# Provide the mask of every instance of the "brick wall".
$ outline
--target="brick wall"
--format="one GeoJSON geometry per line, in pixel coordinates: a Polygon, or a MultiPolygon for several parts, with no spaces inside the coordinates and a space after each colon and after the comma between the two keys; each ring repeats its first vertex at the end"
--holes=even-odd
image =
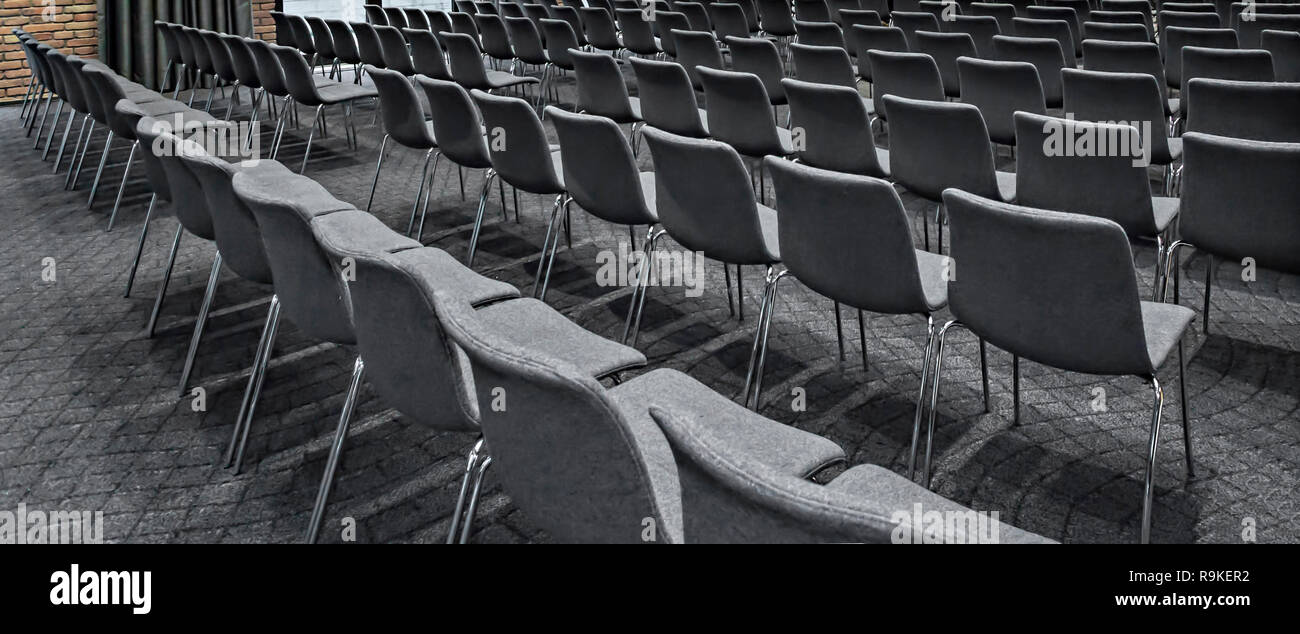
{"type": "Polygon", "coordinates": [[[29,80],[24,54],[11,30],[19,26],[47,44],[84,57],[95,57],[98,53],[98,29],[95,0],[0,0],[0,26],[4,27],[0,35],[0,103],[22,98],[29,80]]]}
{"type": "Polygon", "coordinates": [[[254,31],[254,37],[266,41],[274,41],[276,29],[273,20],[270,15],[271,11],[275,10],[276,1],[272,0],[255,0],[251,3],[252,7],[254,31]]]}

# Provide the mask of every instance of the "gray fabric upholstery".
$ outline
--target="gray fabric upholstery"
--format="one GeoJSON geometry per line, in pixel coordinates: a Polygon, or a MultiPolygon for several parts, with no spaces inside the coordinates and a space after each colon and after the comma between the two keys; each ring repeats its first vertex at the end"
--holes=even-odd
{"type": "Polygon", "coordinates": [[[1031,19],[1058,20],[1066,22],[1070,32],[1073,48],[1063,46],[1062,50],[1065,56],[1068,65],[1072,68],[1074,59],[1081,54],[1080,44],[1082,40],[1081,33],[1081,25],[1086,17],[1080,15],[1074,8],[1063,6],[1028,6],[1024,12],[1024,17],[1031,19]]]}
{"type": "Polygon", "coordinates": [[[680,64],[632,58],[630,61],[637,79],[638,91],[646,124],[676,134],[706,139],[709,135],[704,111],[699,109],[689,76],[680,64]]]}
{"type": "Polygon", "coordinates": [[[1083,59],[1085,68],[1092,71],[1142,73],[1150,75],[1156,79],[1161,92],[1166,116],[1178,112],[1178,108],[1174,107],[1178,99],[1169,100],[1169,86],[1166,80],[1164,64],[1161,59],[1159,47],[1152,43],[1085,40],[1083,44],[1083,59]]]}
{"type": "Polygon", "coordinates": [[[627,225],[653,225],[659,222],[651,202],[643,194],[642,180],[646,175],[653,180],[653,173],[639,174],[632,150],[622,132],[614,122],[604,117],[570,113],[548,107],[548,115],[553,123],[561,146],[570,150],[561,152],[564,180],[568,193],[580,207],[602,220],[627,225]]]}
{"type": "Polygon", "coordinates": [[[812,46],[822,46],[842,48],[846,46],[843,32],[839,26],[830,22],[808,22],[796,20],[795,24],[797,34],[796,41],[801,44],[812,46]]]}
{"type": "Polygon", "coordinates": [[[1027,62],[987,60],[961,56],[957,61],[961,84],[962,101],[978,108],[985,122],[991,142],[1015,146],[1016,139],[1013,115],[1019,111],[1040,114],[1046,114],[1046,105],[1036,67],[1027,62]]]}
{"type": "Polygon", "coordinates": [[[1182,48],[1183,79],[1184,83],[1198,77],[1246,81],[1269,82],[1274,80],[1271,55],[1268,51],[1256,49],[1220,49],[1190,46],[1186,46],[1182,48]]]}
{"type": "Polygon", "coordinates": [[[1191,132],[1184,135],[1184,163],[1181,230],[1183,239],[1200,249],[1238,262],[1247,257],[1254,258],[1258,266],[1293,273],[1300,272],[1300,182],[1300,144],[1233,139],[1191,132]]]}
{"type": "Polygon", "coordinates": [[[970,36],[975,46],[977,57],[989,57],[992,53],[992,38],[1001,33],[1001,29],[996,18],[991,16],[973,15],[955,15],[947,26],[949,31],[953,33],[964,33],[970,36]]]}
{"type": "Polygon", "coordinates": [[[384,133],[397,143],[408,148],[426,150],[437,147],[435,136],[426,123],[423,107],[415,88],[407,77],[398,71],[367,67],[365,71],[373,81],[378,92],[384,133]]]}
{"type": "MultiPolygon", "coordinates": [[[[316,216],[353,210],[351,205],[335,199],[311,179],[295,175],[277,161],[263,160],[242,170],[235,176],[233,183],[236,195],[246,204],[256,217],[273,275],[276,293],[281,300],[286,318],[312,338],[343,344],[355,344],[351,313],[343,280],[336,274],[331,257],[320,247],[310,226],[316,216]]],[[[400,236],[391,233],[391,238],[401,247],[400,236]]]]}
{"type": "Polygon", "coordinates": [[[491,95],[476,89],[470,92],[479,109],[490,137],[508,139],[507,144],[488,144],[493,166],[502,179],[517,189],[530,193],[555,195],[564,192],[564,183],[551,158],[553,153],[540,120],[530,104],[519,98],[491,95]]]}
{"type": "Polygon", "coordinates": [[[827,46],[812,46],[796,43],[789,46],[796,77],[803,81],[857,89],[857,77],[847,51],[841,47],[827,46]]]}
{"type": "Polygon", "coordinates": [[[690,139],[648,127],[642,130],[655,166],[657,212],[663,226],[671,237],[685,248],[700,252],[713,259],[732,264],[772,264],[780,261],[779,244],[763,232],[752,187],[739,154],[730,146],[717,141],[690,139]]]}
{"type": "Polygon", "coordinates": [[[1189,105],[1186,123],[1186,131],[1245,139],[1285,142],[1300,142],[1300,117],[1295,116],[1300,110],[1300,83],[1253,82],[1216,79],[1197,78],[1187,82],[1184,100],[1189,105]]]}
{"type": "Polygon", "coordinates": [[[673,35],[677,48],[677,60],[686,71],[691,80],[693,86],[698,90],[702,87],[699,72],[699,68],[724,69],[725,65],[717,41],[710,31],[692,31],[673,31],[673,35]]]}
{"type": "Polygon", "coordinates": [[[1261,48],[1261,33],[1266,30],[1274,30],[1290,32],[1300,31],[1300,14],[1285,15],[1272,13],[1269,7],[1261,8],[1257,6],[1255,18],[1251,20],[1236,20],[1234,28],[1238,31],[1239,44],[1243,49],[1261,48]]]}
{"type": "Polygon", "coordinates": [[[938,203],[945,189],[953,187],[984,197],[1002,199],[988,135],[979,110],[971,104],[906,99],[891,95],[885,97],[886,105],[893,113],[890,123],[891,170],[896,182],[924,198],[938,203]],[[961,161],[950,160],[955,156],[964,157],[961,161]]]}
{"type": "Polygon", "coordinates": [[[930,313],[946,305],[946,293],[941,292],[934,303],[927,297],[920,275],[909,222],[901,200],[891,184],[875,178],[839,173],[769,157],[764,162],[771,173],[776,193],[782,258],[787,269],[809,288],[840,303],[868,311],[893,314],[930,313]],[[863,279],[874,280],[869,284],[862,284],[863,279]]]}
{"type": "Polygon", "coordinates": [[[979,56],[972,37],[963,33],[940,33],[917,31],[916,36],[918,52],[930,55],[938,65],[946,97],[960,97],[960,74],[958,69],[957,60],[962,57],[974,57],[979,56]]]}
{"type": "MultiPolygon", "coordinates": [[[[607,54],[572,51],[571,56],[577,78],[578,110],[608,118],[618,123],[623,124],[639,122],[641,118],[639,113],[633,110],[622,73],[613,57],[607,54]]],[[[606,14],[602,9],[595,9],[598,13],[606,14]]]]}
{"type": "MultiPolygon", "coordinates": [[[[896,512],[911,517],[915,504],[921,504],[928,510],[963,511],[962,507],[933,494],[897,475],[877,467],[864,465],[846,472],[826,487],[783,473],[769,465],[753,448],[754,442],[741,442],[733,430],[756,424],[721,413],[706,418],[669,407],[654,407],[650,412],[667,437],[677,464],[681,487],[684,534],[688,543],[809,543],[842,542],[891,543],[895,537],[907,544],[913,542],[913,532],[923,528],[896,524],[896,512]]],[[[1005,525],[997,526],[1000,542],[1051,542],[1005,525]]],[[[973,537],[957,532],[931,535],[930,539],[942,542],[972,541],[973,537]]]]}
{"type": "MultiPolygon", "coordinates": [[[[1156,237],[1163,228],[1156,225],[1146,165],[1136,164],[1128,153],[1138,132],[1135,126],[1075,120],[1017,112],[1016,120],[1019,151],[1017,155],[1017,203],[1027,207],[1084,214],[1110,219],[1118,223],[1130,237],[1156,237]],[[1073,144],[1080,135],[1088,135],[1102,143],[1118,142],[1119,148],[1108,147],[1094,156],[1080,156],[1065,152],[1065,144],[1073,144]]],[[[1154,83],[1154,78],[1139,76],[1154,83]]]]}
{"type": "MultiPolygon", "coordinates": [[[[1014,35],[1020,37],[1050,39],[1056,40],[1061,45],[1061,50],[1067,52],[1073,50],[1075,46],[1075,36],[1066,20],[1051,18],[1015,18],[1013,21],[1014,35]]],[[[1075,68],[1074,57],[1067,53],[1065,57],[1065,68],[1075,68]]]]}
{"type": "Polygon", "coordinates": [[[1058,41],[1053,39],[1012,37],[999,35],[994,38],[993,49],[993,58],[1002,61],[1021,61],[1031,63],[1036,67],[1043,90],[1046,106],[1050,108],[1060,108],[1062,104],[1062,87],[1060,77],[1062,68],[1073,67],[1073,62],[1067,60],[1058,41]]]}
{"type": "Polygon", "coordinates": [[[1182,49],[1188,46],[1225,49],[1238,49],[1236,33],[1229,29],[1181,27],[1164,28],[1161,43],[1161,50],[1165,63],[1165,76],[1169,87],[1181,89],[1184,79],[1182,49]]]}
{"type": "Polygon", "coordinates": [[[888,153],[876,147],[870,128],[867,103],[856,89],[830,85],[815,84],[793,79],[784,79],[781,83],[789,101],[792,125],[802,131],[802,143],[798,150],[798,158],[808,165],[836,171],[886,178],[890,176],[888,153]]]}
{"type": "Polygon", "coordinates": [[[760,38],[747,38],[727,37],[726,42],[731,55],[732,68],[734,71],[756,75],[762,82],[770,103],[774,106],[784,104],[788,101],[781,83],[785,73],[785,66],[780,52],[771,40],[760,38]]]}
{"type": "Polygon", "coordinates": [[[163,160],[179,160],[199,184],[212,220],[215,241],[223,259],[223,263],[242,278],[262,284],[272,284],[272,274],[264,249],[259,229],[251,211],[235,196],[232,186],[232,178],[243,168],[203,153],[182,153],[176,158],[163,160]]]}
{"type": "Polygon", "coordinates": [[[872,50],[879,50],[897,52],[910,52],[905,35],[900,28],[892,26],[877,26],[855,25],[850,29],[852,33],[851,38],[856,47],[857,68],[859,76],[865,81],[873,83],[873,74],[868,52],[872,50]]]}
{"type": "Polygon", "coordinates": [[[1110,23],[1089,21],[1083,24],[1082,36],[1085,42],[1090,39],[1129,42],[1151,42],[1152,38],[1148,29],[1144,24],[1122,23],[1110,23]]]}
{"type": "Polygon", "coordinates": [[[916,31],[925,31],[936,32],[941,30],[938,18],[930,13],[922,11],[907,11],[896,9],[891,14],[891,24],[901,29],[907,41],[909,48],[912,52],[920,52],[915,35],[916,31]]]}
{"type": "Polygon", "coordinates": [[[637,350],[597,336],[582,328],[542,301],[525,298],[488,305],[478,310],[477,317],[482,325],[499,333],[501,337],[534,354],[547,358],[563,358],[573,368],[590,377],[602,378],[645,366],[647,362],[645,356],[637,350]]]}
{"type": "Polygon", "coordinates": [[[995,3],[973,2],[965,13],[975,16],[987,16],[995,18],[999,25],[1000,34],[1008,35],[1014,33],[1014,28],[1011,21],[1020,14],[1015,7],[1006,3],[995,3]]]}
{"type": "Polygon", "coordinates": [[[890,95],[904,98],[940,102],[945,99],[942,80],[937,66],[933,58],[923,53],[901,53],[878,50],[870,50],[867,55],[872,68],[873,98],[877,116],[883,119],[889,119],[885,98],[890,95]]]}
{"type": "Polygon", "coordinates": [[[772,116],[769,99],[760,79],[755,75],[699,67],[697,72],[703,86],[708,107],[708,128],[711,136],[730,145],[742,154],[751,157],[760,157],[770,154],[785,156],[793,154],[794,150],[788,139],[781,136],[772,116]]]}
{"type": "Polygon", "coordinates": [[[467,304],[439,295],[435,301],[438,318],[448,336],[464,351],[470,361],[481,412],[481,427],[494,462],[493,476],[499,479],[515,504],[559,541],[580,543],[641,542],[647,518],[654,524],[657,542],[681,543],[680,494],[671,453],[661,435],[652,434],[634,417],[626,416],[602,386],[576,369],[564,358],[549,358],[519,347],[501,331],[488,326],[467,304]],[[504,408],[491,406],[504,397],[504,408]]]}
{"type": "MultiPolygon", "coordinates": [[[[1128,239],[1122,227],[1109,219],[1023,207],[988,200],[954,189],[943,192],[952,234],[952,257],[961,264],[958,275],[948,284],[952,314],[980,338],[1019,357],[1061,369],[1092,374],[1154,376],[1157,360],[1152,357],[1128,239]]],[[[1159,325],[1157,331],[1182,322],[1188,311],[1161,311],[1153,316],[1172,320],[1159,325]]]]}
{"type": "Polygon", "coordinates": [[[1269,51],[1272,57],[1276,80],[1280,82],[1288,82],[1295,83],[1300,82],[1300,32],[1276,30],[1266,30],[1261,33],[1261,41],[1260,48],[1269,51]]]}
{"type": "Polygon", "coordinates": [[[438,80],[451,80],[452,76],[447,64],[441,45],[434,33],[423,31],[408,31],[404,32],[410,46],[413,67],[419,75],[438,80]]]}
{"type": "Polygon", "coordinates": [[[1170,146],[1165,120],[1163,97],[1157,80],[1149,75],[1138,73],[1122,73],[1072,69],[1064,69],[1061,74],[1062,82],[1064,110],[1083,121],[1126,123],[1134,126],[1142,136],[1142,147],[1150,143],[1151,162],[1156,165],[1168,165],[1178,157],[1170,146]],[[1142,122],[1149,122],[1150,138],[1145,137],[1146,131],[1141,126],[1142,122]]]}
{"type": "Polygon", "coordinates": [[[424,91],[428,100],[435,137],[444,156],[459,165],[473,169],[486,169],[492,166],[481,117],[468,92],[456,83],[417,75],[416,82],[424,91]]]}

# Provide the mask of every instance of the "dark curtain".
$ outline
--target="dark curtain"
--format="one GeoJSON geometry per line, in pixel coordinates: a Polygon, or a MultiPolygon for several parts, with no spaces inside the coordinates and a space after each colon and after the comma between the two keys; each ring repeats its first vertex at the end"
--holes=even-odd
{"type": "MultiPolygon", "coordinates": [[[[166,64],[166,52],[160,36],[154,26],[154,21],[159,20],[226,33],[252,36],[251,0],[98,0],[99,42],[100,59],[120,74],[154,89],[160,89],[166,64]]],[[[169,82],[175,82],[175,70],[169,82]]]]}

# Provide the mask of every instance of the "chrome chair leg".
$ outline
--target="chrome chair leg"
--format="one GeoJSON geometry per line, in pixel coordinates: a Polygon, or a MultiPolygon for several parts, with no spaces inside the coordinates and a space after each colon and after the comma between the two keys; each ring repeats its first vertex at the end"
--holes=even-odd
{"type": "MultiPolygon", "coordinates": [[[[765,286],[760,305],[760,311],[750,357],[747,367],[747,373],[740,403],[748,408],[751,399],[751,395],[754,379],[754,372],[760,350],[763,324],[769,307],[770,284],[765,286]]],[[[768,279],[770,280],[771,270],[769,266],[768,279]]]]}
{"type": "MultiPolygon", "coordinates": [[[[69,190],[73,188],[73,183],[74,175],[78,167],[77,163],[79,155],[82,151],[82,141],[87,129],[87,122],[89,121],[91,126],[90,131],[93,135],[93,127],[94,123],[90,114],[86,114],[83,118],[70,160],[69,167],[64,186],[65,190],[69,190]]],[[[86,143],[89,144],[89,137],[86,137],[86,143]]]]}
{"type": "Polygon", "coordinates": [[[979,344],[983,401],[984,409],[984,413],[991,413],[990,400],[989,379],[986,348],[986,341],[980,337],[979,344]]]}
{"type": "Polygon", "coordinates": [[[425,160],[422,165],[421,176],[414,202],[411,211],[407,229],[405,235],[409,237],[413,232],[417,215],[420,209],[421,200],[425,191],[426,183],[429,178],[429,166],[433,155],[437,148],[427,150],[425,160]]]}
{"type": "Polygon", "coordinates": [[[240,436],[239,445],[235,455],[233,468],[236,475],[242,471],[242,462],[254,417],[255,409],[262,388],[269,363],[274,351],[274,343],[278,330],[281,307],[278,297],[273,297],[273,313],[268,315],[267,329],[264,333],[265,341],[261,363],[257,366],[255,375],[250,376],[251,394],[247,395],[248,403],[247,413],[244,419],[240,436]]]}
{"type": "Polygon", "coordinates": [[[723,264],[729,314],[730,317],[735,317],[736,313],[733,296],[732,283],[730,269],[729,265],[723,264]]]}
{"type": "Polygon", "coordinates": [[[446,544],[453,544],[457,542],[458,530],[461,523],[465,504],[473,477],[477,469],[485,442],[481,435],[467,455],[467,463],[456,504],[453,513],[446,544]]]}
{"type": "Polygon", "coordinates": [[[115,222],[129,178],[131,169],[139,146],[138,140],[132,144],[128,159],[124,169],[121,181],[112,212],[110,216],[109,225],[107,231],[111,233],[115,222]]]}
{"type": "Polygon", "coordinates": [[[1153,498],[1153,483],[1156,453],[1158,447],[1163,399],[1163,391],[1158,380],[1152,376],[1150,380],[1153,389],[1154,399],[1147,465],[1144,488],[1141,534],[1141,544],[1150,544],[1150,528],[1153,498]]]}
{"type": "Polygon", "coordinates": [[[655,237],[655,228],[652,224],[648,229],[642,251],[642,260],[638,270],[638,276],[637,283],[629,300],[628,312],[625,322],[625,327],[620,342],[626,346],[635,319],[638,321],[638,305],[640,301],[640,296],[646,292],[649,279],[649,269],[653,256],[655,237]]]}
{"type": "Polygon", "coordinates": [[[838,348],[838,358],[841,363],[845,361],[845,348],[842,327],[842,321],[841,308],[839,302],[833,302],[836,325],[837,340],[838,348]]]}
{"type": "Polygon", "coordinates": [[[1194,478],[1195,476],[1190,438],[1188,398],[1185,380],[1186,366],[1184,351],[1184,343],[1181,338],[1178,345],[1179,365],[1179,389],[1185,453],[1185,459],[1188,478],[1194,478]]]}
{"type": "Polygon", "coordinates": [[[364,362],[359,355],[355,362],[351,381],[345,400],[318,493],[307,533],[306,542],[310,544],[316,543],[323,517],[335,476],[342,449],[356,402],[359,388],[364,371],[364,362]]]}
{"type": "Polygon", "coordinates": [[[222,261],[222,256],[219,252],[215,255],[206,290],[194,328],[179,385],[179,397],[185,396],[202,336],[205,329],[215,293],[219,283],[222,261]]]}
{"type": "Polygon", "coordinates": [[[225,457],[224,463],[227,468],[233,465],[236,449],[249,409],[252,395],[263,360],[268,353],[267,343],[272,329],[272,324],[278,322],[280,306],[278,295],[273,295],[270,301],[267,315],[250,370],[249,378],[225,457]]]}
{"type": "Polygon", "coordinates": [[[924,399],[930,378],[930,370],[933,360],[933,353],[935,345],[936,334],[933,315],[928,315],[927,320],[927,341],[923,361],[920,384],[915,411],[913,432],[908,466],[909,480],[915,480],[914,473],[924,406],[924,399]]]}
{"type": "Polygon", "coordinates": [[[933,386],[932,386],[926,445],[926,451],[923,469],[924,480],[923,485],[926,489],[930,488],[932,472],[931,467],[934,432],[938,401],[941,388],[942,368],[946,335],[949,329],[959,322],[950,321],[941,328],[938,334],[934,355],[933,386]]]}
{"type": "Polygon", "coordinates": [[[52,174],[57,174],[65,153],[67,140],[69,139],[72,127],[75,122],[77,113],[74,111],[68,120],[56,157],[56,161],[52,169],[52,174]]]}
{"type": "Polygon", "coordinates": [[[1018,426],[1020,422],[1020,360],[1018,356],[1013,355],[1013,426],[1018,426]]]}
{"type": "Polygon", "coordinates": [[[128,277],[126,290],[123,296],[129,298],[135,279],[146,241],[149,225],[157,200],[157,193],[151,196],[144,220],[142,224],[135,255],[128,277]]]}
{"type": "Polygon", "coordinates": [[[428,178],[428,185],[425,191],[424,199],[419,223],[416,232],[415,239],[422,242],[422,240],[428,208],[433,192],[436,180],[437,167],[443,154],[439,151],[434,154],[433,165],[428,178]]]}
{"type": "Polygon", "coordinates": [[[785,270],[773,275],[773,270],[770,266],[767,283],[769,289],[764,289],[768,296],[768,309],[765,318],[761,323],[761,332],[762,342],[757,366],[754,370],[754,389],[751,409],[756,411],[760,405],[760,398],[771,324],[775,311],[780,282],[789,272],[785,270]]]}
{"type": "MultiPolygon", "coordinates": [[[[62,112],[66,102],[60,100],[55,116],[53,124],[50,126],[41,160],[46,161],[52,147],[53,139],[57,131],[59,122],[62,116],[62,112]]],[[[70,119],[75,117],[75,112],[69,112],[70,119]]]]}
{"type": "Polygon", "coordinates": [[[81,149],[81,153],[76,162],[75,173],[71,175],[71,179],[70,190],[75,190],[79,182],[79,178],[87,156],[92,145],[95,128],[97,123],[92,117],[90,128],[85,143],[81,149]]]}
{"type": "Polygon", "coordinates": [[[478,506],[483,478],[493,459],[489,454],[481,461],[474,479],[474,483],[464,521],[459,543],[462,544],[467,544],[472,532],[472,528],[478,506]]]}
{"type": "Polygon", "coordinates": [[[556,230],[556,222],[560,215],[561,207],[566,195],[560,194],[554,201],[545,238],[538,261],[538,266],[532,291],[533,297],[544,301],[545,287],[544,281],[549,282],[549,271],[546,265],[548,255],[551,251],[552,237],[555,236],[555,242],[558,243],[558,236],[556,230]]]}
{"type": "Polygon", "coordinates": [[[496,171],[490,168],[486,175],[485,181],[480,199],[474,227],[470,242],[469,252],[467,258],[467,266],[472,267],[483,222],[487,198],[493,181],[496,177],[496,171]]]}
{"type": "Polygon", "coordinates": [[[302,165],[300,169],[300,174],[304,174],[310,157],[310,153],[318,125],[325,106],[323,104],[317,107],[316,112],[308,139],[302,165]]]}
{"type": "Polygon", "coordinates": [[[1205,254],[1206,264],[1206,279],[1203,308],[1203,334],[1208,335],[1210,304],[1214,276],[1215,262],[1213,256],[1208,253],[1205,254]]]}
{"type": "MultiPolygon", "coordinates": [[[[646,263],[646,270],[647,280],[649,280],[649,276],[653,275],[654,259],[654,254],[657,247],[657,241],[667,233],[666,230],[661,229],[655,233],[652,226],[651,232],[648,236],[648,253],[646,263]]],[[[636,348],[639,338],[640,326],[649,285],[648,281],[641,293],[636,310],[635,320],[632,327],[632,340],[631,347],[636,348]]]]}
{"type": "Polygon", "coordinates": [[[91,209],[93,205],[102,176],[108,160],[114,138],[114,133],[110,130],[101,156],[101,160],[88,198],[87,209],[91,209]]]}
{"type": "Polygon", "coordinates": [[[176,234],[170,252],[168,260],[151,315],[146,328],[147,337],[152,338],[155,332],[156,326],[175,262],[179,245],[184,232],[184,227],[178,224],[176,234]]]}

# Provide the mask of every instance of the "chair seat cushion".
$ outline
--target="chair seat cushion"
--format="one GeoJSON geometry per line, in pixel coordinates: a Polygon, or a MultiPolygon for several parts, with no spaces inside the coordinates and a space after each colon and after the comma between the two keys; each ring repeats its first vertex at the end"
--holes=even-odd
{"type": "Polygon", "coordinates": [[[922,250],[915,250],[922,292],[929,311],[934,312],[948,305],[948,282],[945,273],[951,265],[948,257],[922,250]]]}
{"type": "Polygon", "coordinates": [[[770,263],[776,263],[781,261],[778,226],[778,214],[776,210],[763,204],[757,204],[757,213],[760,224],[765,249],[770,263]]]}
{"type": "Polygon", "coordinates": [[[648,213],[650,218],[655,218],[652,222],[647,224],[658,224],[657,210],[656,189],[656,180],[654,171],[639,172],[639,183],[644,202],[645,208],[648,213]]]}
{"type": "Polygon", "coordinates": [[[1008,172],[997,171],[995,172],[999,194],[1003,201],[1010,203],[1014,202],[1016,198],[1016,174],[1008,172]]]}
{"type": "MultiPolygon", "coordinates": [[[[910,515],[915,504],[928,511],[965,513],[968,509],[925,488],[892,471],[876,465],[865,464],[853,467],[826,485],[826,489],[859,501],[861,505],[876,508],[892,509],[891,513],[904,512],[910,515]]],[[[999,523],[997,536],[999,543],[1027,543],[1050,544],[1057,542],[1004,523],[999,523]]],[[[961,536],[946,533],[943,541],[960,540],[961,536]]],[[[928,526],[914,526],[914,530],[923,530],[928,526]]]]}
{"type": "Polygon", "coordinates": [[[877,147],[876,152],[877,159],[883,171],[883,178],[890,178],[891,174],[890,169],[890,155],[888,149],[877,147]]]}
{"type": "Polygon", "coordinates": [[[485,71],[488,83],[492,89],[496,89],[524,84],[530,84],[541,83],[537,77],[527,76],[519,76],[508,72],[489,69],[485,71]]]}
{"type": "Polygon", "coordinates": [[[316,90],[323,104],[328,105],[336,104],[362,98],[377,97],[377,91],[374,87],[358,85],[351,83],[330,82],[326,85],[320,86],[316,90]]]}
{"type": "Polygon", "coordinates": [[[779,143],[779,151],[781,156],[789,156],[795,153],[792,133],[789,129],[782,127],[777,127],[776,130],[779,143]]]}
{"type": "Polygon", "coordinates": [[[1167,99],[1166,104],[1166,114],[1172,115],[1176,115],[1180,114],[1181,106],[1181,99],[1176,97],[1167,99]]]}
{"type": "Polygon", "coordinates": [[[1178,344],[1187,328],[1195,317],[1194,310],[1175,304],[1143,301],[1141,306],[1144,331],[1151,364],[1153,370],[1159,369],[1178,344]]]}
{"type": "Polygon", "coordinates": [[[844,460],[844,451],[833,442],[814,434],[768,419],[736,403],[689,376],[673,370],[659,369],[612,388],[609,393],[626,418],[643,420],[655,425],[648,408],[654,406],[681,418],[701,421],[730,447],[750,455],[779,472],[798,478],[806,478],[828,466],[844,460]]]}
{"type": "Polygon", "coordinates": [[[1171,162],[1181,159],[1183,152],[1183,139],[1180,137],[1170,137],[1168,140],[1168,145],[1171,162]]]}
{"type": "Polygon", "coordinates": [[[1173,222],[1178,215],[1180,207],[1180,199],[1177,198],[1156,196],[1152,198],[1154,218],[1154,224],[1158,232],[1164,232],[1173,222]]]}
{"type": "Polygon", "coordinates": [[[478,315],[483,321],[484,327],[500,333],[525,350],[534,351],[543,358],[563,359],[578,371],[596,378],[601,378],[626,370],[646,366],[646,358],[638,351],[589,332],[543,302],[528,297],[489,305],[479,310],[478,315]]]}
{"type": "Polygon", "coordinates": [[[488,278],[471,270],[442,249],[417,246],[393,253],[390,257],[408,271],[423,279],[429,279],[441,292],[445,292],[472,306],[477,306],[490,302],[518,298],[520,294],[516,286],[488,278]]]}

